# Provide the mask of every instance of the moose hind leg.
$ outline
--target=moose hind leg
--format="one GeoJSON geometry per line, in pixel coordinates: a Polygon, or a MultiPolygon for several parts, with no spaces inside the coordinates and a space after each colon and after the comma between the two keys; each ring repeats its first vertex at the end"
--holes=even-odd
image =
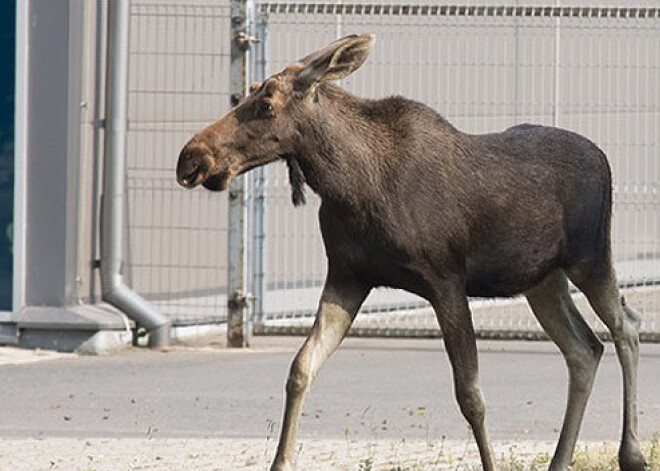
{"type": "Polygon", "coordinates": [[[560,436],[550,467],[550,471],[567,470],[573,454],[586,405],[591,392],[596,372],[603,350],[603,346],[583,318],[573,303],[569,291],[566,276],[562,271],[555,271],[543,280],[540,285],[528,292],[526,296],[534,314],[545,331],[562,352],[569,371],[569,389],[564,420],[560,436]]]}
{"type": "Polygon", "coordinates": [[[495,464],[485,421],[485,405],[478,379],[478,355],[474,330],[467,300],[465,293],[457,289],[447,289],[444,293],[438,294],[438,299],[433,304],[438,319],[453,372],[454,379],[455,395],[461,411],[471,428],[479,450],[484,471],[495,471],[495,464]]]}
{"type": "Polygon", "coordinates": [[[619,452],[619,464],[622,471],[646,471],[646,463],[641,451],[638,438],[637,421],[637,372],[639,352],[639,327],[642,319],[633,309],[626,305],[620,294],[614,271],[611,267],[607,270],[598,272],[589,276],[585,276],[583,271],[573,276],[569,273],[570,278],[586,296],[590,304],[598,316],[606,325],[612,336],[623,374],[623,389],[624,405],[622,437],[619,452]]]}
{"type": "Polygon", "coordinates": [[[337,348],[345,336],[369,290],[356,282],[352,283],[348,276],[333,276],[329,274],[322,296],[313,328],[291,365],[290,372],[286,385],[286,398],[284,416],[278,449],[270,471],[291,471],[293,467],[293,459],[296,437],[304,400],[323,363],[337,348]]]}

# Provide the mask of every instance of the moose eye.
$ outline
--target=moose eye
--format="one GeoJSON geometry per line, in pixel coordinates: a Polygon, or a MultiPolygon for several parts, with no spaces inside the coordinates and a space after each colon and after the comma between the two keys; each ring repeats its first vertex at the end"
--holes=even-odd
{"type": "Polygon", "coordinates": [[[269,117],[273,116],[274,110],[272,103],[263,101],[265,102],[260,102],[258,106],[258,112],[259,116],[264,117],[269,117]]]}

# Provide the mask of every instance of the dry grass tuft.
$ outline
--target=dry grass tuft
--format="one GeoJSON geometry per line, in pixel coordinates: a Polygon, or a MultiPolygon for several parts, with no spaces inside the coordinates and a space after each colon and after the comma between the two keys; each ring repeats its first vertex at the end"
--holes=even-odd
{"type": "MultiPolygon", "coordinates": [[[[593,445],[579,445],[575,452],[570,471],[619,471],[617,453],[617,444],[604,443],[593,445]]],[[[464,471],[478,471],[482,469],[479,465],[462,464],[460,459],[452,459],[446,455],[443,460],[422,460],[412,464],[398,465],[392,464],[375,466],[372,458],[361,461],[358,467],[359,471],[420,471],[441,470],[464,471]]],[[[499,456],[497,465],[499,471],[545,471],[549,465],[552,455],[548,453],[532,454],[521,453],[515,446],[511,446],[508,450],[499,456]]],[[[648,464],[648,471],[660,471],[660,432],[643,444],[643,452],[648,464]]]]}
{"type": "MultiPolygon", "coordinates": [[[[571,467],[571,471],[618,471],[617,447],[611,444],[592,447],[583,446],[577,449],[574,456],[574,461],[571,467]]],[[[643,444],[643,452],[647,462],[650,471],[660,471],[660,433],[654,435],[651,439],[643,444]]]]}

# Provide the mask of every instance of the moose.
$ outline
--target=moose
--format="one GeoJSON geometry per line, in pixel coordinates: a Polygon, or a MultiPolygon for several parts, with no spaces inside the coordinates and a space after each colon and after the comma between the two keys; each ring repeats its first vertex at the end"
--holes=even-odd
{"type": "Polygon", "coordinates": [[[292,471],[296,436],[304,400],[324,361],[338,348],[370,290],[377,287],[401,288],[427,299],[435,311],[452,368],[454,391],[460,409],[474,434],[484,471],[496,470],[485,419],[485,403],[479,386],[477,346],[467,297],[509,297],[523,293],[540,325],[562,353],[569,372],[568,397],[562,429],[549,470],[558,471],[569,467],[603,347],[572,301],[568,280],[581,290],[612,335],[623,374],[623,427],[618,460],[622,471],[642,471],[647,468],[638,440],[636,392],[640,317],[621,297],[613,266],[610,231],[612,199],[611,172],[606,156],[594,143],[575,133],[551,127],[523,124],[498,133],[473,135],[461,132],[430,107],[399,96],[377,99],[359,99],[331,82],[350,75],[364,63],[375,42],[374,34],[348,35],[307,56],[251,87],[249,95],[222,118],[194,135],[181,151],[176,168],[177,182],[187,189],[202,185],[212,191],[224,191],[239,174],[277,160],[287,162],[294,205],[305,203],[305,184],[321,197],[319,220],[328,263],[327,275],[312,330],[292,362],[288,379],[282,429],[271,471],[292,471]]]}

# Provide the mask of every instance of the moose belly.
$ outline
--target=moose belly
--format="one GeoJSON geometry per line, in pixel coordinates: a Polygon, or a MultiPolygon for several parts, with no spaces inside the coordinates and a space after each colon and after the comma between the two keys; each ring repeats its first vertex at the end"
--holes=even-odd
{"type": "Polygon", "coordinates": [[[552,269],[549,268],[545,270],[526,273],[488,270],[470,274],[467,281],[467,295],[473,297],[484,297],[488,298],[499,297],[511,297],[520,294],[538,284],[552,269]]]}
{"type": "Polygon", "coordinates": [[[562,249],[561,239],[557,239],[556,243],[546,245],[538,244],[517,246],[512,243],[505,247],[491,247],[486,251],[473,253],[466,261],[467,275],[467,295],[477,297],[510,297],[524,292],[536,285],[552,271],[560,265],[562,249]]]}

